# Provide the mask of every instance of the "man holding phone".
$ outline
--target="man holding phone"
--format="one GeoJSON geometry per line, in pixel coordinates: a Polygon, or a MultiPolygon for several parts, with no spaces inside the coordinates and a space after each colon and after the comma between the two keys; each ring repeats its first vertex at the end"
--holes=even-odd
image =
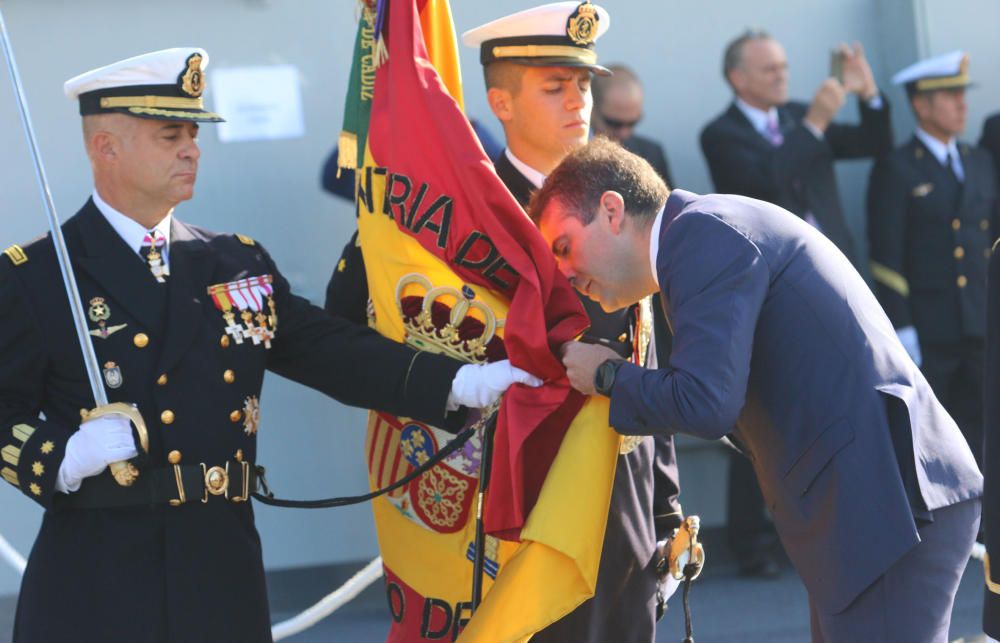
{"type": "MultiPolygon", "coordinates": [[[[810,104],[788,101],[788,61],[783,45],[763,31],[750,29],[733,40],[724,51],[723,74],[735,94],[732,104],[701,132],[701,145],[717,192],[742,195],[772,202],[798,215],[826,235],[856,266],[861,265],[843,212],[833,167],[834,160],[878,156],[892,150],[892,136],[888,103],[881,97],[861,45],[838,47],[833,54],[832,75],[821,82],[810,104]],[[848,125],[832,122],[850,92],[859,96],[860,124],[848,125]]],[[[774,577],[780,572],[774,553],[778,546],[749,460],[734,451],[730,462],[728,539],[740,562],[740,571],[745,576],[774,577]]]]}
{"type": "Polygon", "coordinates": [[[717,192],[738,194],[770,201],[797,214],[825,234],[857,267],[858,259],[841,204],[833,168],[834,160],[879,156],[892,150],[892,136],[888,103],[880,93],[860,44],[838,46],[832,54],[831,76],[822,81],[809,104],[788,100],[788,59],[781,44],[764,31],[749,30],[732,41],[725,50],[723,72],[735,95],[728,109],[703,129],[700,142],[717,192]],[[850,93],[859,97],[860,124],[849,125],[832,122],[850,93]]]}

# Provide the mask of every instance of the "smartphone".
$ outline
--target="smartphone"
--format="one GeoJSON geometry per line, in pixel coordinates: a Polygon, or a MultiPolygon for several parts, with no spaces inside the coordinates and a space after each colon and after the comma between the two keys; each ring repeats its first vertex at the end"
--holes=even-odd
{"type": "Polygon", "coordinates": [[[843,71],[844,55],[843,51],[839,49],[831,50],[830,67],[830,77],[837,79],[841,84],[843,81],[843,71]]]}

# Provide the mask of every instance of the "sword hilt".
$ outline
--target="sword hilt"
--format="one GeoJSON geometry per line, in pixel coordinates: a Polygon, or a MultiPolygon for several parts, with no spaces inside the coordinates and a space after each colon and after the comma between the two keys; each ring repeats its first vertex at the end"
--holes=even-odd
{"type": "MultiPolygon", "coordinates": [[[[119,414],[129,419],[138,434],[140,445],[145,453],[149,453],[149,445],[148,432],[144,420],[136,407],[125,403],[117,402],[101,406],[89,411],[81,409],[81,420],[85,423],[110,414],[119,414]]],[[[139,470],[129,461],[117,461],[110,464],[109,467],[117,483],[122,486],[131,486],[139,475],[139,470]]]]}

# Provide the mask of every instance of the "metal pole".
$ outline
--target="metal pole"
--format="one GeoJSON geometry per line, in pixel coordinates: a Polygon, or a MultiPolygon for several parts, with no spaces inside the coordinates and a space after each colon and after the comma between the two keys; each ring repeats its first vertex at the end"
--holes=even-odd
{"type": "Polygon", "coordinates": [[[500,410],[496,410],[490,418],[483,430],[483,445],[481,455],[481,467],[478,497],[474,563],[473,567],[472,606],[471,610],[474,615],[482,600],[483,578],[485,567],[485,543],[484,514],[485,494],[489,485],[492,467],[492,455],[494,436],[500,410]]]}
{"type": "Polygon", "coordinates": [[[21,120],[33,158],[38,183],[45,207],[56,254],[62,275],[85,365],[95,402],[95,407],[103,407],[109,403],[103,386],[99,363],[90,340],[83,306],[57,215],[32,125],[27,103],[14,57],[2,11],[0,9],[0,42],[11,78],[21,120]]]}

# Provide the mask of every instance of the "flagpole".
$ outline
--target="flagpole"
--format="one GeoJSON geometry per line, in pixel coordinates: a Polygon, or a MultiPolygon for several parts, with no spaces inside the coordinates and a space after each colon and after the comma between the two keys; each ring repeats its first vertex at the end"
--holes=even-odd
{"type": "Polygon", "coordinates": [[[483,578],[485,567],[485,545],[484,510],[485,494],[489,485],[492,467],[492,454],[495,430],[499,411],[495,411],[492,415],[484,428],[478,499],[472,591],[472,605],[471,610],[474,615],[482,600],[483,578]]]}

